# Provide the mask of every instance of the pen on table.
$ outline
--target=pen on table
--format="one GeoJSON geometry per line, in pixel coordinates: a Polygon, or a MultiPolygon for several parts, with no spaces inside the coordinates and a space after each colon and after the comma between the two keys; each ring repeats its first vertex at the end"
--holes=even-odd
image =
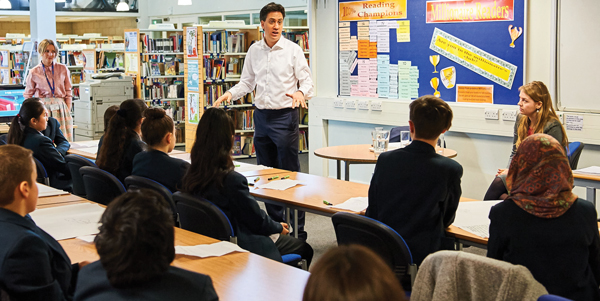
{"type": "Polygon", "coordinates": [[[291,177],[288,175],[285,176],[281,179],[287,179],[291,177]]]}
{"type": "Polygon", "coordinates": [[[329,206],[333,206],[333,204],[325,200],[323,200],[323,202],[324,204],[329,206]]]}
{"type": "Polygon", "coordinates": [[[272,180],[280,178],[278,177],[280,176],[276,176],[268,178],[269,181],[272,180]]]}
{"type": "Polygon", "coordinates": [[[260,180],[260,177],[256,177],[254,180],[254,182],[258,182],[256,181],[260,180]]]}

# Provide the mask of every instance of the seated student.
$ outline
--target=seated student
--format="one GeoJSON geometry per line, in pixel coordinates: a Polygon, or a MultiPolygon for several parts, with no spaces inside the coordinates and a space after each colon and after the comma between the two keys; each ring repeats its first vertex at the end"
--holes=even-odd
{"type": "Polygon", "coordinates": [[[335,301],[386,301],[390,300],[401,301],[406,300],[404,292],[397,278],[390,268],[381,258],[368,248],[357,245],[344,245],[329,249],[311,269],[311,274],[304,289],[303,301],[318,301],[322,300],[335,301]]]}
{"type": "Polygon", "coordinates": [[[110,120],[117,112],[119,110],[119,106],[115,105],[108,107],[105,112],[103,117],[104,121],[104,134],[100,137],[98,146],[98,150],[97,153],[101,152],[100,151],[101,146],[103,142],[104,136],[106,134],[110,120]]]}
{"type": "Polygon", "coordinates": [[[17,145],[0,145],[0,275],[0,288],[6,292],[12,300],[72,300],[78,269],[87,262],[72,265],[69,258],[59,243],[37,226],[28,214],[36,209],[38,197],[38,189],[36,183],[37,173],[32,157],[32,151],[17,145]]]}
{"type": "Polygon", "coordinates": [[[210,108],[204,112],[199,123],[194,144],[191,153],[191,165],[183,179],[182,191],[207,199],[223,210],[233,224],[238,240],[238,245],[249,251],[274,260],[281,261],[281,255],[292,254],[298,254],[310,264],[313,254],[312,248],[306,243],[289,235],[288,224],[275,222],[260,208],[256,200],[250,194],[246,177],[235,171],[231,153],[235,131],[233,121],[223,109],[210,108]],[[281,233],[275,244],[268,235],[281,233]]]}
{"type": "Polygon", "coordinates": [[[572,191],[573,185],[573,176],[563,146],[551,136],[543,134],[535,134],[525,139],[520,145],[511,163],[506,180],[511,195],[506,200],[492,207],[489,216],[491,223],[489,228],[488,257],[522,265],[528,268],[536,280],[545,286],[549,293],[575,300],[600,300],[600,242],[596,211],[592,203],[578,198],[572,191]]]}
{"type": "Polygon", "coordinates": [[[176,129],[173,121],[171,117],[167,116],[164,110],[160,108],[151,108],[144,111],[145,118],[141,127],[142,137],[148,146],[148,151],[139,153],[134,157],[132,175],[145,177],[156,181],[167,187],[171,192],[175,192],[181,187],[182,179],[188,169],[190,164],[183,160],[176,158],[172,158],[167,154],[174,149],[176,138],[176,129]]]}
{"type": "Polygon", "coordinates": [[[46,129],[41,132],[43,135],[51,139],[57,150],[61,155],[66,156],[67,152],[70,148],[70,143],[65,137],[60,129],[60,123],[56,119],[52,117],[48,117],[48,123],[46,129]]]}
{"type": "Polygon", "coordinates": [[[218,300],[217,296],[209,276],[170,266],[175,257],[174,236],[174,226],[170,206],[159,194],[151,190],[143,189],[139,191],[125,193],[111,202],[101,217],[100,233],[94,238],[100,260],[89,264],[80,271],[74,300],[218,300]]]}
{"type": "Polygon", "coordinates": [[[48,124],[48,114],[45,107],[38,98],[28,98],[22,104],[19,113],[12,121],[9,131],[7,140],[8,144],[17,144],[33,151],[34,157],[43,164],[50,179],[51,186],[59,189],[70,190],[71,182],[70,172],[67,166],[64,156],[49,137],[44,136],[41,132],[45,130],[48,124]]]}
{"type": "MultiPolygon", "coordinates": [[[[535,133],[543,133],[551,136],[561,143],[564,148],[568,147],[568,142],[566,132],[553,108],[552,102],[549,91],[543,82],[534,81],[519,88],[519,102],[520,112],[514,125],[513,148],[508,163],[510,165],[512,159],[522,141],[529,136],[535,133]]],[[[508,169],[499,169],[496,177],[488,189],[483,199],[486,200],[502,200],[508,198],[508,191],[505,182],[508,169]]]]}
{"type": "Polygon", "coordinates": [[[445,229],[453,222],[461,194],[460,180],[463,173],[462,165],[453,160],[437,154],[435,148],[439,136],[450,128],[452,120],[452,111],[448,104],[439,98],[430,95],[418,98],[410,104],[409,126],[413,143],[403,148],[383,153],[379,156],[369,188],[367,216],[385,223],[399,233],[409,246],[415,263],[420,264],[428,254],[444,249],[454,249],[454,240],[445,236],[445,229]]]}
{"type": "Polygon", "coordinates": [[[130,99],[121,103],[120,107],[116,114],[110,120],[108,129],[104,136],[103,143],[99,145],[100,149],[97,155],[96,163],[98,167],[113,174],[122,182],[127,176],[131,175],[133,164],[133,160],[136,155],[146,149],[146,145],[141,139],[141,126],[143,119],[143,114],[147,107],[143,101],[139,99],[130,99]]]}

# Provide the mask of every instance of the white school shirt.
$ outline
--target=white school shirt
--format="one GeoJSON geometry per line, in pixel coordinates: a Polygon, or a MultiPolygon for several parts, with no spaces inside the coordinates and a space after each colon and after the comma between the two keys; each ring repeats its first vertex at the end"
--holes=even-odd
{"type": "Polygon", "coordinates": [[[305,99],[310,99],[313,95],[313,83],[311,77],[311,72],[301,47],[282,36],[276,44],[271,48],[265,43],[264,38],[259,42],[253,44],[248,50],[241,75],[240,82],[229,90],[233,100],[239,99],[256,88],[255,104],[258,109],[276,109],[291,108],[293,100],[288,96],[299,90],[304,94],[305,99]]]}

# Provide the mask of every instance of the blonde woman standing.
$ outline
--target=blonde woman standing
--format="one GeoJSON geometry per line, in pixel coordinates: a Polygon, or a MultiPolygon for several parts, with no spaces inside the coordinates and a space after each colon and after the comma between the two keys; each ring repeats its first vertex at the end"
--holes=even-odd
{"type": "Polygon", "coordinates": [[[54,61],[57,55],[57,47],[53,40],[45,39],[38,44],[38,52],[41,56],[41,60],[40,64],[30,70],[26,80],[26,88],[24,94],[24,98],[39,97],[43,101],[50,115],[59,121],[61,130],[68,141],[73,141],[73,122],[71,114],[72,98],[72,85],[70,79],[70,74],[67,66],[54,61]]]}

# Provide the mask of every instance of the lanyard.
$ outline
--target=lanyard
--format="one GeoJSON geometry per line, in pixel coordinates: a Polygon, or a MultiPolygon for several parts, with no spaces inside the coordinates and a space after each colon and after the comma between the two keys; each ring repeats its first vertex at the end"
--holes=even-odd
{"type": "Polygon", "coordinates": [[[53,82],[52,80],[52,85],[51,85],[46,73],[44,64],[42,62],[42,66],[44,73],[45,77],[50,88],[52,93],[52,97],[54,97],[55,91],[54,71],[54,66],[52,62],[52,76],[53,82]]]}

